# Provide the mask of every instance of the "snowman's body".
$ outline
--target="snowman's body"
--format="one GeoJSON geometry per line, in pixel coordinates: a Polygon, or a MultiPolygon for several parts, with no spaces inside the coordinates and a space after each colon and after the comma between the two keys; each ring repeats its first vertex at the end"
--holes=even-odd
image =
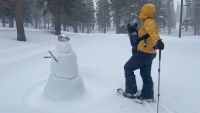
{"type": "Polygon", "coordinates": [[[57,62],[54,60],[51,61],[51,73],[46,86],[44,90],[43,95],[44,97],[53,100],[69,100],[80,97],[83,94],[84,90],[84,86],[82,78],[79,76],[79,72],[78,68],[77,59],[75,52],[72,49],[69,43],[69,41],[64,41],[66,42],[59,42],[56,44],[56,48],[54,52],[53,50],[53,54],[58,61],[57,62]]]}

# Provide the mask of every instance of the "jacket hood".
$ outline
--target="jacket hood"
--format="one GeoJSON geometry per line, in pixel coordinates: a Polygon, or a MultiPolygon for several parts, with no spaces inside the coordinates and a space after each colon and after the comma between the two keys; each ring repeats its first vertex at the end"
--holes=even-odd
{"type": "Polygon", "coordinates": [[[155,16],[156,12],[156,10],[155,5],[148,3],[149,4],[145,4],[141,9],[140,12],[139,19],[143,21],[147,19],[148,18],[153,18],[155,16]]]}

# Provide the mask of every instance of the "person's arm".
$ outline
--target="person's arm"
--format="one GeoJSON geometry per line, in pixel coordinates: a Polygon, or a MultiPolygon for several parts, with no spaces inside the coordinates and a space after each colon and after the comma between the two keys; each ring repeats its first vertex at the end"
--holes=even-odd
{"type": "Polygon", "coordinates": [[[156,49],[158,49],[163,50],[164,48],[164,44],[160,38],[159,34],[157,30],[157,26],[155,20],[151,19],[147,19],[144,23],[145,30],[146,30],[150,37],[150,41],[151,40],[153,44],[153,48],[156,49]]]}
{"type": "Polygon", "coordinates": [[[156,43],[160,38],[159,34],[157,30],[157,26],[155,20],[153,19],[147,19],[144,23],[144,27],[148,34],[149,34],[150,38],[150,39],[155,47],[156,43]]]}

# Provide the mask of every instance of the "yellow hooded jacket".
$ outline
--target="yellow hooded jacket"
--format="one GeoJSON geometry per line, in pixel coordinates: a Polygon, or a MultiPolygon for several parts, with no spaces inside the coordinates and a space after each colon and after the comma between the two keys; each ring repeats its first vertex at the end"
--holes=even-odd
{"type": "Polygon", "coordinates": [[[154,47],[157,41],[160,37],[158,32],[157,29],[157,25],[154,19],[153,19],[155,15],[156,11],[155,6],[152,4],[145,4],[141,9],[139,18],[143,23],[139,29],[138,34],[139,37],[141,37],[145,35],[145,34],[149,34],[150,37],[146,40],[146,46],[144,46],[144,40],[140,41],[138,45],[137,50],[142,52],[151,54],[155,54],[156,52],[153,47],[154,47]]]}

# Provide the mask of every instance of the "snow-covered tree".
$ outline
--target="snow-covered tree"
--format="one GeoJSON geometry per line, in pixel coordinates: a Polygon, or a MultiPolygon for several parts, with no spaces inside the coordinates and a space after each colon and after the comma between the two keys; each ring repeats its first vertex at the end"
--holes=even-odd
{"type": "Polygon", "coordinates": [[[184,5],[186,8],[186,18],[183,19],[183,24],[182,28],[184,28],[186,32],[188,30],[190,26],[192,28],[194,29],[194,35],[200,35],[200,19],[199,21],[200,15],[200,1],[198,0],[185,0],[185,5],[184,5]]]}
{"type": "Polygon", "coordinates": [[[78,32],[79,31],[78,27],[85,29],[86,27],[88,32],[89,32],[92,26],[93,28],[95,20],[94,11],[94,4],[93,0],[58,0],[60,1],[54,0],[41,0],[39,1],[41,5],[45,10],[43,10],[47,13],[48,12],[51,14],[52,20],[53,25],[55,29],[55,34],[59,35],[61,32],[61,25],[63,25],[64,30],[67,30],[67,27],[72,27],[74,30],[74,32],[78,32]]]}
{"type": "Polygon", "coordinates": [[[110,4],[108,0],[101,0],[97,1],[97,21],[99,29],[99,32],[106,33],[107,29],[111,26],[111,19],[110,8],[110,4]]]}
{"type": "Polygon", "coordinates": [[[166,5],[166,12],[165,12],[167,16],[166,18],[167,22],[166,20],[168,31],[169,36],[171,33],[171,29],[172,27],[175,28],[176,22],[175,13],[174,4],[173,0],[167,0],[166,5]]]}
{"type": "Polygon", "coordinates": [[[198,0],[193,0],[192,5],[192,22],[194,30],[194,35],[200,35],[200,1],[198,0]]]}
{"type": "Polygon", "coordinates": [[[123,0],[110,0],[111,2],[112,14],[115,26],[116,26],[116,32],[117,34],[120,33],[120,29],[121,23],[122,14],[124,13],[123,10],[122,10],[125,5],[125,1],[123,0]]]}
{"type": "Polygon", "coordinates": [[[15,10],[14,9],[15,5],[15,1],[13,0],[0,0],[0,17],[2,20],[3,27],[5,27],[7,22],[9,23],[9,26],[10,28],[14,27],[15,10]]]}

